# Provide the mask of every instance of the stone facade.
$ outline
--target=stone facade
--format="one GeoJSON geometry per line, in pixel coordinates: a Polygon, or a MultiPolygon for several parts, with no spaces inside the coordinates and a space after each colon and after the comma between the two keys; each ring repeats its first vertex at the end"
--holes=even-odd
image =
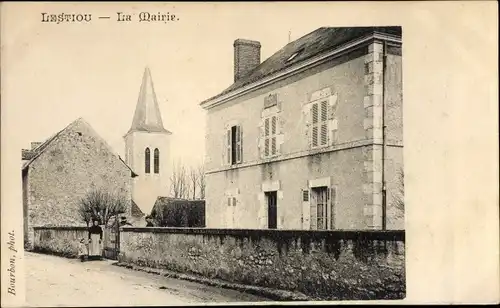
{"type": "Polygon", "coordinates": [[[86,225],[77,212],[79,200],[88,192],[93,189],[100,189],[125,196],[128,202],[126,216],[130,216],[131,184],[133,172],[112,150],[100,136],[82,119],[78,119],[50,139],[42,145],[43,149],[35,153],[35,157],[23,166],[23,198],[25,226],[25,239],[30,247],[33,242],[33,227],[48,225],[86,225]]]}
{"type": "Polygon", "coordinates": [[[328,232],[264,230],[231,230],[163,228],[123,228],[121,234],[119,261],[124,263],[156,268],[220,279],[231,282],[301,292],[317,300],[401,299],[405,297],[406,289],[405,285],[404,254],[404,231],[384,232],[375,231],[363,232],[348,232],[332,231],[328,232]]]}
{"type": "Polygon", "coordinates": [[[325,222],[326,229],[380,229],[382,225],[382,95],[385,94],[385,108],[386,142],[384,168],[387,191],[387,229],[404,229],[403,213],[393,205],[399,183],[397,175],[403,164],[401,44],[393,43],[388,51],[385,76],[383,70],[382,42],[372,40],[354,47],[329,60],[308,68],[207,108],[207,127],[206,146],[207,180],[206,195],[208,228],[268,228],[269,192],[276,192],[277,229],[318,229],[317,205],[321,188],[326,188],[325,195],[327,199],[325,222]],[[237,162],[229,161],[228,136],[229,128],[238,126],[237,162]]]}

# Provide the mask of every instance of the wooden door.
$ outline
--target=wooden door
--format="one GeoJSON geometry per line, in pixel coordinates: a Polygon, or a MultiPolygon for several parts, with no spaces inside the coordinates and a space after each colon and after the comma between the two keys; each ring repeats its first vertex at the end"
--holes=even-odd
{"type": "Polygon", "coordinates": [[[268,205],[268,228],[271,229],[276,229],[277,227],[277,193],[275,190],[274,192],[270,192],[266,193],[267,197],[268,205]]]}

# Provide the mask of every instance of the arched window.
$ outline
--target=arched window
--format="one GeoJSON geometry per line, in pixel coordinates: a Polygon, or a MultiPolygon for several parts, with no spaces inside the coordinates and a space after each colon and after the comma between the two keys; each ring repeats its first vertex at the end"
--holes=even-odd
{"type": "Polygon", "coordinates": [[[145,173],[150,173],[150,150],[151,149],[147,148],[145,150],[145,173]]]}
{"type": "Polygon", "coordinates": [[[156,148],[154,151],[154,172],[155,174],[159,174],[159,162],[160,164],[159,157],[159,150],[156,148]]]}

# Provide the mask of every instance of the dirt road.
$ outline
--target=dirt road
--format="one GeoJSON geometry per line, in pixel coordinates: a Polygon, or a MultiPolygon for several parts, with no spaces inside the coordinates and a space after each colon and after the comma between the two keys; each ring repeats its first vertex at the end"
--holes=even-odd
{"type": "Polygon", "coordinates": [[[95,261],[82,263],[78,260],[25,252],[26,277],[26,301],[28,306],[91,306],[176,305],[203,303],[247,302],[264,301],[268,299],[237,291],[208,286],[192,282],[168,278],[136,271],[112,265],[112,261],[95,261]]]}

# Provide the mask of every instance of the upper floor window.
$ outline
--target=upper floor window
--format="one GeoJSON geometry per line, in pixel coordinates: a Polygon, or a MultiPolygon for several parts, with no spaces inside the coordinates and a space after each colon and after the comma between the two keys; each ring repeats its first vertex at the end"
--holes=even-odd
{"type": "Polygon", "coordinates": [[[155,174],[159,174],[159,162],[160,164],[159,157],[159,150],[157,147],[154,151],[154,172],[155,174]]]}
{"type": "Polygon", "coordinates": [[[145,150],[145,173],[148,174],[150,173],[150,150],[151,149],[147,148],[145,150]]]}
{"type": "Polygon", "coordinates": [[[276,115],[272,115],[274,116],[269,117],[264,120],[264,157],[269,157],[277,155],[277,122],[278,120],[276,115]]]}
{"type": "Polygon", "coordinates": [[[312,130],[311,134],[312,142],[312,147],[314,148],[322,146],[326,146],[328,143],[328,103],[325,99],[323,101],[312,103],[312,130]]]}
{"type": "Polygon", "coordinates": [[[234,125],[227,129],[226,134],[226,163],[231,165],[243,162],[242,161],[242,130],[240,125],[234,125]]]}

